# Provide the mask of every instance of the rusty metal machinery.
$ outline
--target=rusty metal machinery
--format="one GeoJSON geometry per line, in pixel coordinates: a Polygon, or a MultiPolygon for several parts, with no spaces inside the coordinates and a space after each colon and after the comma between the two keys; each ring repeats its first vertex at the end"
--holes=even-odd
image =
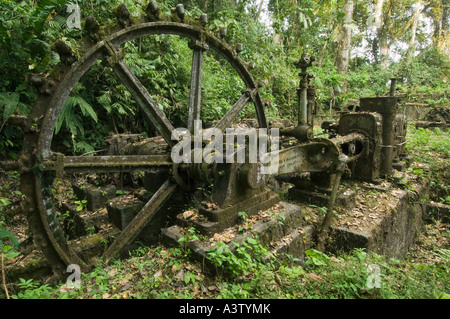
{"type": "MultiPolygon", "coordinates": [[[[192,62],[188,119],[184,126],[192,133],[195,129],[195,121],[200,120],[203,58],[204,52],[212,49],[226,60],[237,72],[245,86],[242,96],[213,127],[223,132],[232,125],[247,104],[254,103],[258,130],[270,129],[259,92],[259,85],[250,73],[251,63],[246,63],[239,57],[240,45],[232,47],[224,39],[224,29],[217,36],[206,28],[207,18],[204,14],[196,20],[186,19],[183,5],[178,5],[169,18],[162,15],[156,2],[152,1],[146,8],[147,15],[137,23],[126,14],[119,17],[120,27],[107,35],[91,17],[86,20],[86,31],[92,44],[80,59],[59,51],[62,62],[54,78],[34,78],[34,82],[40,90],[41,94],[30,115],[23,119],[14,119],[22,126],[24,133],[23,151],[18,163],[4,163],[3,169],[20,169],[21,183],[25,199],[23,205],[36,243],[46,255],[56,274],[64,276],[66,265],[76,264],[87,271],[100,260],[107,262],[119,255],[143,230],[152,225],[154,219],[167,213],[165,207],[171,198],[182,193],[195,193],[199,185],[212,185],[210,198],[198,203],[201,217],[194,226],[205,233],[213,233],[236,223],[240,210],[250,215],[274,205],[280,199],[268,186],[268,180],[272,177],[282,178],[307,173],[312,181],[321,181],[325,188],[330,188],[343,163],[352,169],[352,177],[372,181],[391,175],[393,165],[403,152],[405,122],[402,116],[397,115],[397,98],[391,97],[361,99],[361,111],[341,115],[338,124],[326,123],[322,126],[330,133],[330,138],[318,138],[313,135],[313,117],[315,113],[315,89],[310,82],[312,77],[306,70],[314,62],[314,58],[303,55],[297,65],[302,70],[299,90],[298,126],[280,130],[281,136],[297,139],[295,145],[269,153],[277,159],[276,169],[267,174],[260,173],[264,166],[260,162],[228,163],[173,163],[171,151],[175,144],[172,135],[174,127],[124,60],[126,53],[123,47],[125,43],[139,37],[167,34],[186,38],[191,42],[192,62]],[[119,80],[129,91],[140,108],[157,131],[157,136],[145,141],[119,142],[109,155],[69,156],[52,150],[56,123],[66,99],[81,77],[99,60],[114,70],[119,80]],[[104,227],[97,227],[95,233],[69,236],[61,217],[64,213],[54,198],[53,190],[57,181],[73,174],[97,174],[128,173],[138,171],[150,175],[150,194],[134,216],[123,225],[106,219],[104,227]]],[[[201,141],[202,150],[212,141],[201,141]]],[[[71,216],[73,225],[81,217],[71,216]]],[[[121,6],[121,12],[127,12],[126,6],[121,6]]]]}
{"type": "MultiPolygon", "coordinates": [[[[100,260],[107,262],[116,256],[135,239],[163,205],[178,190],[186,190],[189,183],[197,178],[207,182],[211,167],[198,169],[198,166],[178,165],[171,161],[170,149],[175,143],[171,136],[175,128],[125,61],[124,44],[137,38],[155,35],[174,35],[189,40],[192,51],[192,64],[188,119],[184,126],[193,131],[195,121],[200,119],[203,57],[207,49],[220,55],[235,71],[246,88],[241,97],[215,125],[217,129],[224,130],[231,125],[246,105],[250,103],[254,105],[259,128],[267,128],[267,122],[257,83],[250,73],[253,63],[246,63],[239,56],[242,45],[231,46],[224,40],[225,30],[216,35],[206,29],[207,19],[206,13],[194,20],[186,18],[183,5],[178,5],[168,17],[163,15],[156,2],[152,1],[145,9],[146,15],[139,21],[131,16],[124,4],[119,7],[119,26],[106,31],[91,17],[86,18],[84,43],[89,47],[80,59],[76,59],[71,48],[61,43],[57,47],[61,62],[54,76],[44,77],[32,76],[31,80],[41,93],[29,116],[23,119],[11,118],[23,127],[24,137],[23,153],[16,163],[3,163],[2,169],[15,169],[21,172],[21,184],[25,199],[23,204],[35,242],[42,250],[58,275],[64,275],[66,265],[76,264],[86,271],[100,260]],[[115,155],[89,156],[67,156],[52,150],[56,123],[65,102],[80,78],[98,61],[112,68],[119,81],[126,87],[160,137],[157,152],[115,155]],[[145,172],[158,172],[158,180],[153,181],[153,192],[133,220],[123,227],[112,224],[101,228],[102,234],[75,238],[68,235],[67,228],[60,221],[65,213],[54,198],[53,190],[59,179],[75,174],[127,173],[136,171],[145,172]],[[89,247],[100,240],[103,245],[100,251],[89,251],[89,247]],[[191,172],[196,178],[188,178],[191,172]]],[[[235,176],[236,165],[228,169],[227,176],[235,176]]],[[[229,202],[229,196],[217,196],[225,204],[229,202]]],[[[252,191],[247,191],[240,196],[251,196],[252,191]]],[[[68,224],[76,223],[76,216],[70,216],[74,220],[68,224]]]]}

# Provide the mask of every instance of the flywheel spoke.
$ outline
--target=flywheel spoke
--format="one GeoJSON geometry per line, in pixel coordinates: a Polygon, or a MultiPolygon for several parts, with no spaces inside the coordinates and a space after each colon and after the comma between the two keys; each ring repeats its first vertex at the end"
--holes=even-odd
{"type": "Polygon", "coordinates": [[[108,263],[112,259],[124,248],[131,243],[149,222],[168,198],[172,195],[177,185],[168,180],[158,189],[158,190],[145,205],[137,215],[126,227],[120,235],[116,238],[112,244],[106,251],[103,256],[103,260],[108,263]]]}
{"type": "Polygon", "coordinates": [[[200,120],[201,104],[201,96],[202,76],[203,58],[203,54],[204,48],[197,45],[193,48],[192,68],[191,73],[190,95],[189,100],[188,128],[189,132],[193,133],[194,129],[194,121],[200,120]]]}
{"type": "MultiPolygon", "coordinates": [[[[141,82],[131,70],[127,64],[120,57],[116,51],[115,52],[119,58],[111,64],[113,69],[121,81],[127,88],[130,92],[135,100],[167,143],[167,144],[171,146],[175,143],[171,138],[174,128],[163,112],[158,106],[158,105],[152,98],[141,82]]],[[[109,50],[117,50],[118,49],[109,44],[107,46],[109,50]]]]}
{"type": "Polygon", "coordinates": [[[234,122],[238,115],[249,101],[253,100],[249,91],[246,91],[242,96],[234,105],[224,116],[215,127],[222,131],[226,128],[232,126],[230,125],[234,122]]]}
{"type": "MultiPolygon", "coordinates": [[[[131,41],[147,36],[170,35],[178,36],[191,41],[192,62],[188,116],[186,126],[192,133],[195,121],[201,119],[202,89],[202,74],[206,49],[213,51],[226,60],[239,76],[247,90],[219,122],[216,127],[223,130],[231,126],[245,106],[250,102],[255,105],[259,128],[267,127],[267,120],[258,85],[249,71],[251,65],[241,60],[238,52],[221,38],[216,36],[206,28],[206,14],[197,21],[185,20],[183,10],[177,9],[178,21],[175,16],[159,17],[160,11],[153,2],[146,11],[145,22],[126,21],[120,30],[107,35],[93,19],[86,20],[87,39],[82,42],[84,55],[74,64],[62,63],[58,71],[48,77],[39,89],[42,93],[35,105],[29,118],[34,121],[24,142],[23,153],[29,155],[33,153],[30,170],[22,175],[22,187],[26,200],[24,204],[32,230],[38,239],[37,243],[51,263],[53,268],[63,277],[67,275],[63,266],[74,263],[86,268],[94,264],[97,257],[103,257],[105,262],[111,261],[120,252],[129,246],[175,191],[177,184],[168,180],[159,188],[172,168],[173,179],[182,185],[186,181],[193,181],[190,165],[177,167],[170,158],[170,149],[179,141],[171,140],[174,127],[158,104],[151,96],[140,79],[132,71],[124,60],[125,52],[119,48],[131,41]],[[156,129],[157,145],[143,149],[137,152],[121,149],[116,154],[131,154],[135,155],[87,156],[67,156],[52,151],[52,146],[61,151],[65,148],[57,144],[62,138],[54,139],[56,128],[66,102],[77,83],[84,83],[83,77],[99,60],[113,69],[118,79],[131,94],[137,105],[156,129]],[[119,226],[104,204],[86,207],[93,202],[80,200],[78,205],[75,196],[70,197],[70,189],[80,191],[84,195],[99,191],[103,198],[114,198],[107,205],[121,204],[132,198],[142,207],[140,202],[156,185],[159,189],[124,229],[123,223],[119,226]],[[144,193],[133,192],[133,196],[119,197],[110,184],[110,179],[124,187],[129,177],[134,187],[143,186],[144,193]],[[70,178],[65,178],[64,173],[75,174],[70,178]],[[108,241],[111,245],[105,250],[105,245],[108,241]],[[85,42],[90,45],[84,52],[85,42]],[[102,183],[107,180],[108,190],[102,183]],[[142,176],[135,171],[147,173],[142,176]],[[135,174],[121,174],[130,172],[135,174]]],[[[94,92],[92,98],[99,92],[94,92]]]]}

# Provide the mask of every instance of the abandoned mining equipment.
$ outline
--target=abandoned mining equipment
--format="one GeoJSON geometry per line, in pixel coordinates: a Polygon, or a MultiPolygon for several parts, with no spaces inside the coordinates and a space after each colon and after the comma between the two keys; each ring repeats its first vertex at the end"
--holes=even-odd
{"type": "MultiPolygon", "coordinates": [[[[246,63],[239,56],[243,44],[232,46],[226,42],[226,29],[216,33],[207,30],[207,17],[204,13],[196,20],[187,19],[183,6],[179,4],[168,17],[164,15],[153,0],[146,8],[146,15],[140,19],[132,17],[123,4],[117,8],[119,22],[116,28],[105,30],[90,16],[84,25],[83,55],[78,59],[70,47],[61,42],[55,47],[61,59],[58,69],[49,76],[31,76],[30,80],[42,93],[28,117],[11,117],[9,121],[22,127],[24,137],[23,151],[18,162],[3,163],[3,169],[13,169],[21,172],[21,183],[24,196],[23,205],[36,244],[40,247],[58,275],[65,276],[67,265],[76,264],[87,271],[101,260],[106,263],[120,254],[144,229],[160,227],[151,223],[168,212],[160,208],[170,203],[169,198],[184,193],[195,192],[199,185],[212,185],[210,197],[198,204],[204,232],[215,232],[230,226],[238,220],[238,213],[244,211],[250,215],[269,208],[280,200],[268,186],[270,177],[282,178],[288,176],[301,179],[306,175],[309,180],[318,183],[326,189],[335,184],[344,169],[349,168],[353,178],[374,182],[392,174],[393,166],[399,165],[405,139],[405,120],[397,111],[398,105],[396,96],[361,99],[361,111],[341,114],[338,123],[326,123],[324,127],[331,138],[319,138],[313,135],[313,117],[316,111],[315,89],[311,83],[312,76],[306,72],[315,59],[304,54],[296,65],[301,71],[298,92],[298,122],[295,127],[280,129],[280,136],[294,141],[291,146],[271,151],[271,158],[277,158],[277,165],[267,174],[262,174],[262,162],[230,163],[226,162],[174,163],[170,151],[175,145],[172,135],[175,128],[126,62],[125,43],[147,36],[173,35],[188,39],[192,52],[192,62],[188,116],[185,126],[189,132],[193,133],[196,121],[201,120],[202,72],[205,51],[215,52],[236,71],[245,86],[242,95],[212,127],[224,132],[232,127],[247,103],[254,105],[258,130],[270,129],[259,90],[261,83],[256,82],[249,70],[255,66],[253,62],[246,63]],[[156,136],[149,140],[132,143],[125,142],[109,154],[92,153],[87,156],[74,156],[62,154],[54,141],[55,127],[64,105],[75,86],[91,67],[100,65],[112,69],[119,80],[131,94],[138,106],[157,132],[156,136]],[[141,172],[149,177],[148,196],[133,217],[126,221],[115,222],[110,214],[98,219],[100,224],[95,224],[93,212],[71,213],[67,216],[66,211],[55,198],[54,190],[57,182],[75,176],[124,173],[141,172]],[[90,231],[68,234],[67,225],[89,223],[95,226],[90,231]]],[[[211,141],[204,140],[200,144],[204,150],[211,141]]]]}

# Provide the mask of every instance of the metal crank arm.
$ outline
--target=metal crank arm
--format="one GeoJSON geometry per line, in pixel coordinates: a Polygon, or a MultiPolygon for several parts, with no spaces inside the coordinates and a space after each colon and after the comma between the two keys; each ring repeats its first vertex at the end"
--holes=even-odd
{"type": "Polygon", "coordinates": [[[331,139],[315,139],[308,143],[302,144],[278,151],[272,152],[268,154],[269,162],[264,165],[266,172],[276,176],[298,173],[315,172],[327,172],[331,173],[335,172],[341,155],[348,156],[347,162],[353,161],[366,154],[366,144],[365,137],[361,134],[354,133],[347,136],[331,139]]]}

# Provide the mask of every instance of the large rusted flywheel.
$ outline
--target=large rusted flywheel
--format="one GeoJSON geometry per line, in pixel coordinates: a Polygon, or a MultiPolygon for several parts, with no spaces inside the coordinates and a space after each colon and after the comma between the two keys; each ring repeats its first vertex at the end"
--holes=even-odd
{"type": "Polygon", "coordinates": [[[77,264],[83,269],[88,269],[96,264],[99,259],[107,262],[112,259],[134,239],[161,207],[183,183],[179,175],[184,173],[173,164],[170,155],[170,148],[175,142],[170,138],[174,127],[138,78],[132,71],[125,61],[126,53],[124,44],[137,38],[158,35],[174,35],[189,39],[192,52],[192,67],[187,122],[184,126],[192,132],[194,128],[194,121],[200,119],[201,105],[203,55],[206,50],[213,50],[225,59],[237,73],[245,86],[242,96],[214,126],[222,130],[231,126],[245,106],[250,103],[254,104],[257,120],[260,128],[267,128],[267,122],[257,83],[249,72],[250,63],[245,63],[238,55],[240,46],[232,47],[221,36],[208,31],[206,14],[194,21],[185,18],[183,6],[179,5],[171,16],[163,16],[154,1],[146,7],[146,16],[139,22],[133,21],[124,5],[120,7],[121,15],[117,29],[106,35],[93,18],[87,18],[85,30],[88,34],[85,43],[92,43],[82,56],[76,62],[69,49],[65,55],[64,45],[59,53],[62,61],[55,75],[47,78],[32,78],[42,92],[29,117],[33,122],[25,133],[22,161],[24,167],[29,167],[22,175],[23,192],[26,197],[24,205],[36,242],[43,251],[56,272],[61,275],[65,273],[65,267],[70,264],[77,264]],[[136,155],[98,156],[68,156],[52,150],[55,128],[63,106],[75,86],[86,72],[98,61],[102,61],[113,70],[119,81],[126,87],[141,110],[167,145],[167,153],[136,155]],[[159,169],[163,168],[172,172],[125,229],[121,230],[111,227],[110,241],[103,248],[100,253],[87,257],[80,253],[80,248],[73,242],[82,243],[84,238],[69,239],[59,221],[60,214],[57,203],[53,197],[52,188],[56,178],[62,178],[67,174],[76,173],[129,172],[138,170],[159,169]]]}

